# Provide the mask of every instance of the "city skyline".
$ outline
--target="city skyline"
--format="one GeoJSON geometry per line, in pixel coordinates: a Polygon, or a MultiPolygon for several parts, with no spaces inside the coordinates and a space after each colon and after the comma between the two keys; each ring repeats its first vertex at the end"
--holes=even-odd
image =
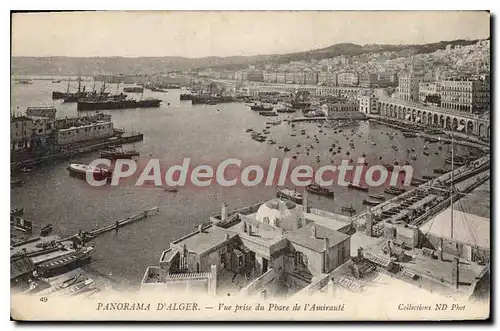
{"type": "Polygon", "coordinates": [[[339,43],[370,44],[422,44],[460,39],[481,39],[489,37],[489,13],[480,11],[407,11],[403,12],[175,12],[84,12],[62,13],[15,13],[12,17],[12,56],[27,56],[40,57],[57,56],[80,57],[174,57],[199,58],[213,56],[226,57],[292,53],[322,48],[339,43]],[[130,21],[135,21],[134,27],[130,29],[130,21]],[[93,25],[100,29],[91,29],[93,25]]]}

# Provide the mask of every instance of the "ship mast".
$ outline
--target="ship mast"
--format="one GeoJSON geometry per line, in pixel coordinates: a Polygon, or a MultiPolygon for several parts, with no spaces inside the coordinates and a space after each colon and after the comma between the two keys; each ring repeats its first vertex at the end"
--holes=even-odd
{"type": "Polygon", "coordinates": [[[453,194],[454,166],[454,138],[452,133],[451,136],[451,166],[450,187],[450,212],[451,220],[450,237],[453,241],[454,224],[453,211],[453,194]]]}

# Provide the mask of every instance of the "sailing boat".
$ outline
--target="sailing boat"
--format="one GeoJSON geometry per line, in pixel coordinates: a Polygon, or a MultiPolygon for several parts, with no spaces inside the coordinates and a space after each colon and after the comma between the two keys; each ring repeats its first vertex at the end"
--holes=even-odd
{"type": "Polygon", "coordinates": [[[68,83],[66,92],[62,92],[54,91],[52,93],[52,99],[54,100],[63,99],[69,95],[70,95],[69,91],[70,87],[70,78],[68,75],[68,83]]]}

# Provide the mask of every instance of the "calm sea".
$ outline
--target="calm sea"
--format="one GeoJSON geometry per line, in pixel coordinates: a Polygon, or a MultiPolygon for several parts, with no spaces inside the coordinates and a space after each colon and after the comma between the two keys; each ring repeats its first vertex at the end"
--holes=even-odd
{"type": "MultiPolygon", "coordinates": [[[[92,153],[59,163],[41,166],[31,173],[22,175],[25,185],[12,190],[11,206],[24,208],[27,216],[34,221],[36,229],[50,222],[54,225],[54,232],[62,236],[76,233],[79,229],[88,230],[125,217],[149,207],[160,205],[159,215],[97,238],[94,242],[97,249],[92,262],[93,267],[126,285],[137,286],[147,266],[156,264],[162,250],[167,249],[172,240],[195,229],[198,224],[208,221],[209,215],[219,212],[221,203],[225,202],[233,209],[273,198],[276,193],[273,187],[235,188],[222,188],[216,185],[205,188],[181,189],[175,194],[166,192],[160,188],[140,188],[131,185],[93,189],[83,181],[69,176],[66,168],[69,162],[89,162],[98,157],[98,153],[92,153]]],[[[141,158],[158,158],[170,163],[180,163],[184,157],[190,157],[194,165],[215,163],[228,158],[238,158],[249,164],[267,164],[272,157],[284,157],[285,153],[277,148],[279,143],[290,146],[293,151],[300,151],[298,162],[315,166],[331,163],[329,148],[337,139],[344,151],[334,157],[335,162],[348,158],[357,159],[364,153],[369,164],[380,164],[397,159],[402,162],[410,158],[405,149],[414,147],[419,158],[413,162],[416,176],[433,175],[433,168],[443,167],[447,146],[436,155],[438,144],[429,144],[430,157],[422,155],[424,143],[422,138],[404,139],[400,133],[384,126],[362,122],[351,135],[351,128],[343,130],[354,139],[356,148],[349,157],[344,152],[350,146],[345,136],[333,133],[333,129],[322,128],[323,132],[314,123],[297,125],[297,129],[305,128],[310,136],[318,135],[320,142],[315,144],[297,131],[297,136],[291,137],[292,128],[284,123],[270,128],[271,136],[278,144],[259,143],[251,139],[244,129],[253,128],[260,131],[266,127],[265,122],[277,119],[262,117],[241,103],[191,106],[190,101],[179,101],[180,90],[169,90],[166,94],[146,90],[143,97],[156,97],[163,100],[161,108],[119,110],[111,111],[115,127],[144,133],[144,141],[132,145],[141,153],[141,158]],[[304,147],[313,143],[314,147],[309,156],[305,155],[304,147]],[[389,139],[387,132],[398,133],[394,140],[389,139]],[[320,164],[316,163],[316,154],[320,154],[320,164]],[[398,145],[398,150],[391,149],[391,145],[398,145]],[[370,141],[377,142],[376,146],[371,145],[370,141]]],[[[52,90],[66,91],[67,83],[53,83],[49,81],[36,81],[30,85],[12,85],[12,112],[25,113],[27,106],[56,106],[59,117],[77,116],[76,103],[65,104],[50,99],[52,90]]],[[[335,186],[335,199],[309,195],[312,206],[339,213],[342,206],[353,206],[358,212],[366,208],[361,202],[368,193],[335,186]]],[[[371,189],[370,193],[383,194],[383,187],[371,189]]],[[[110,84],[108,91],[115,93],[118,87],[110,84]]],[[[457,146],[458,153],[468,151],[457,146]]],[[[87,82],[87,89],[92,89],[92,83],[87,82]]],[[[72,89],[76,89],[76,82],[72,82],[72,89]]]]}

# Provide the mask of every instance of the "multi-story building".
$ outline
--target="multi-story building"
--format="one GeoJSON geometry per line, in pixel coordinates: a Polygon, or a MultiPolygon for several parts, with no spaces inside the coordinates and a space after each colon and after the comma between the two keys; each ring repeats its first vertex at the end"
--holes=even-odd
{"type": "Polygon", "coordinates": [[[328,108],[328,112],[329,114],[335,112],[353,112],[358,110],[358,106],[355,102],[349,101],[350,102],[345,102],[331,103],[327,104],[328,108]]]}
{"type": "Polygon", "coordinates": [[[285,84],[286,82],[286,73],[284,72],[278,72],[276,76],[276,82],[279,84],[285,84]]]}
{"type": "Polygon", "coordinates": [[[359,78],[357,73],[351,72],[341,72],[343,73],[338,73],[337,78],[338,82],[338,86],[358,86],[359,82],[359,78]]]}
{"type": "Polygon", "coordinates": [[[276,83],[277,81],[277,73],[275,72],[264,72],[263,75],[263,81],[265,82],[272,83],[276,83]]]}
{"type": "Polygon", "coordinates": [[[305,75],[305,84],[308,85],[317,85],[318,83],[318,73],[316,72],[306,72],[305,75]]]}
{"type": "Polygon", "coordinates": [[[111,137],[114,133],[113,122],[97,122],[91,124],[74,127],[71,127],[66,129],[62,129],[57,132],[57,143],[60,145],[64,145],[76,143],[89,140],[111,137]]]}
{"type": "Polygon", "coordinates": [[[263,73],[259,71],[250,71],[252,72],[248,72],[247,76],[247,80],[250,81],[262,82],[264,79],[263,73]]]}
{"type": "Polygon", "coordinates": [[[399,77],[399,83],[398,90],[400,99],[404,101],[411,102],[419,102],[419,84],[421,80],[419,76],[415,76],[411,71],[409,74],[404,74],[399,77]]]}
{"type": "Polygon", "coordinates": [[[36,116],[31,116],[32,122],[33,122],[31,143],[33,147],[39,147],[47,144],[52,136],[54,132],[54,119],[52,118],[36,116]]]}
{"type": "Polygon", "coordinates": [[[331,86],[337,86],[337,74],[333,72],[323,71],[322,71],[318,73],[318,84],[322,85],[331,86]]]}
{"type": "Polygon", "coordinates": [[[375,73],[364,73],[359,75],[359,86],[368,88],[377,87],[378,85],[378,75],[375,73]]]}
{"type": "Polygon", "coordinates": [[[431,101],[439,99],[440,101],[441,90],[441,86],[440,82],[435,82],[431,83],[425,82],[420,82],[419,85],[419,100],[422,102],[427,102],[436,103],[431,101]]]}
{"type": "Polygon", "coordinates": [[[294,82],[295,76],[294,78],[294,73],[292,72],[286,72],[285,77],[285,83],[288,84],[293,84],[294,82]]]}
{"type": "Polygon", "coordinates": [[[27,116],[32,117],[47,117],[45,118],[55,119],[57,110],[53,107],[28,107],[26,113],[27,116]]]}
{"type": "Polygon", "coordinates": [[[358,97],[359,105],[359,111],[366,114],[376,114],[378,113],[377,104],[377,98],[370,94],[365,94],[367,95],[362,95],[358,97]]]}
{"type": "Polygon", "coordinates": [[[486,76],[481,79],[471,79],[463,78],[446,80],[441,82],[441,107],[449,109],[471,113],[482,113],[490,110],[490,86],[489,77],[486,76]]]}
{"type": "Polygon", "coordinates": [[[30,117],[24,116],[16,116],[11,118],[11,150],[14,151],[31,147],[31,139],[33,132],[33,121],[30,117]]]}
{"type": "Polygon", "coordinates": [[[141,283],[141,291],[151,291],[178,289],[193,290],[203,290],[213,295],[220,294],[237,295],[258,295],[262,297],[271,297],[294,294],[319,279],[329,279],[331,273],[351,258],[350,233],[353,227],[349,222],[339,221],[332,217],[309,213],[308,207],[297,205],[289,200],[273,199],[264,203],[251,206],[229,213],[224,203],[220,215],[213,216],[209,225],[199,225],[198,230],[173,241],[168,249],[161,254],[158,266],[148,267],[141,283]]]}
{"type": "Polygon", "coordinates": [[[295,72],[294,75],[294,83],[297,84],[303,85],[305,84],[305,80],[306,76],[304,72],[295,72]]]}
{"type": "Polygon", "coordinates": [[[239,81],[243,81],[247,80],[248,76],[248,72],[246,71],[237,71],[235,74],[235,80],[239,81]]]}

